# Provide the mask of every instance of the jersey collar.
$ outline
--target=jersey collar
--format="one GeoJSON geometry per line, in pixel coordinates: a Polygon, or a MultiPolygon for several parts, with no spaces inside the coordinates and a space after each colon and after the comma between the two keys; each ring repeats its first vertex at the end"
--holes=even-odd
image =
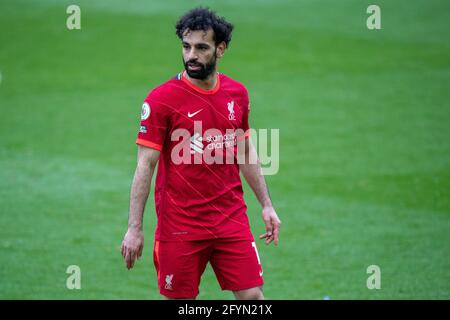
{"type": "Polygon", "coordinates": [[[216,93],[220,88],[220,80],[219,73],[217,73],[217,79],[215,87],[211,89],[207,90],[206,90],[195,85],[190,82],[186,77],[185,72],[187,71],[183,71],[180,76],[181,80],[185,83],[191,88],[196,91],[200,93],[209,95],[212,94],[216,93]]]}

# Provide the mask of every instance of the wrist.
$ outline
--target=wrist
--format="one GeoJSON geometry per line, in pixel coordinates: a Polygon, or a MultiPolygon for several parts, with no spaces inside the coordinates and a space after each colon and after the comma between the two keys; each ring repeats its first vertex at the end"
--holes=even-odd
{"type": "Polygon", "coordinates": [[[142,232],[142,224],[133,223],[129,223],[128,225],[128,229],[131,231],[138,232],[142,232]]]}
{"type": "Polygon", "coordinates": [[[273,206],[271,201],[270,199],[262,203],[263,210],[264,209],[274,208],[273,207],[273,206]]]}

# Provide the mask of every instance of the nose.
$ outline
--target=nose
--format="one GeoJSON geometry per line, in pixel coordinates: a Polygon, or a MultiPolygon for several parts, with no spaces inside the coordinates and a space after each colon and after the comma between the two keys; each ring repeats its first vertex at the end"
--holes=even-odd
{"type": "Polygon", "coordinates": [[[187,53],[187,61],[191,61],[192,60],[196,61],[198,58],[197,52],[196,52],[195,48],[190,48],[188,52],[187,53]]]}

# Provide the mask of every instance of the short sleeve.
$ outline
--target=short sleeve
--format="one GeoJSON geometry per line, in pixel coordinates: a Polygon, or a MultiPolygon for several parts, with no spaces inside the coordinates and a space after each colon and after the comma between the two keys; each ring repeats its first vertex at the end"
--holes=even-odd
{"type": "Polygon", "coordinates": [[[160,101],[157,97],[157,95],[151,92],[144,101],[141,111],[141,118],[140,127],[136,143],[137,144],[152,148],[161,151],[163,147],[168,129],[169,119],[169,108],[160,101]]]}

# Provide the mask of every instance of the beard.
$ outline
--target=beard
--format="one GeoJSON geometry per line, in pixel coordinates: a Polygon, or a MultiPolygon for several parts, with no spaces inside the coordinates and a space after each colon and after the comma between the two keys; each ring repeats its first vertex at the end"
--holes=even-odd
{"type": "Polygon", "coordinates": [[[210,76],[215,71],[216,67],[216,56],[214,53],[214,56],[210,61],[205,64],[199,63],[198,61],[192,60],[186,62],[183,58],[183,63],[186,71],[189,76],[189,77],[200,80],[204,80],[210,76]],[[188,67],[190,66],[200,67],[199,68],[198,70],[193,70],[188,67]]]}

